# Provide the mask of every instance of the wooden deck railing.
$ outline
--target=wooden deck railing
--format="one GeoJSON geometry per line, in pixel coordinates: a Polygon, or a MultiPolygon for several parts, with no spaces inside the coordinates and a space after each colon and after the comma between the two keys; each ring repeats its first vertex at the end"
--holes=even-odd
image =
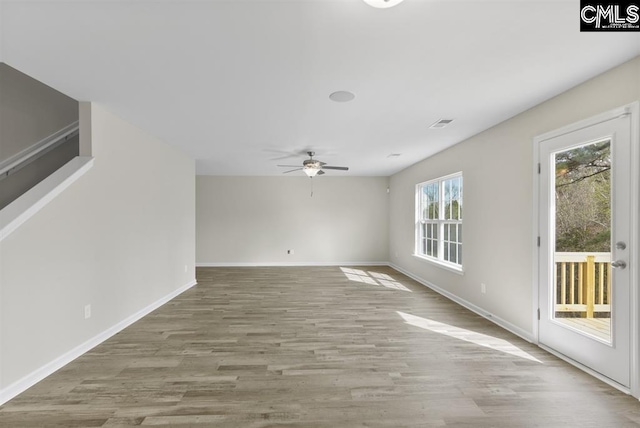
{"type": "Polygon", "coordinates": [[[600,313],[602,317],[608,317],[610,312],[611,280],[611,253],[576,253],[556,252],[555,257],[555,281],[556,299],[555,312],[576,313],[585,318],[594,318],[594,313],[600,313]]]}

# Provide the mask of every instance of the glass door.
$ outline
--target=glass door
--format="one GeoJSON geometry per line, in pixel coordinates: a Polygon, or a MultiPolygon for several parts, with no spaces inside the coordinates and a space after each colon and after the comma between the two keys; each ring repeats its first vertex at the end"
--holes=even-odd
{"type": "Polygon", "coordinates": [[[540,228],[540,307],[539,340],[543,344],[626,387],[630,387],[630,348],[629,344],[630,324],[630,280],[628,264],[630,228],[630,116],[623,116],[551,138],[540,142],[539,208],[540,228]]]}
{"type": "Polygon", "coordinates": [[[553,153],[553,189],[555,200],[554,248],[552,267],[554,301],[551,315],[555,321],[611,344],[611,200],[611,141],[609,138],[553,153]]]}

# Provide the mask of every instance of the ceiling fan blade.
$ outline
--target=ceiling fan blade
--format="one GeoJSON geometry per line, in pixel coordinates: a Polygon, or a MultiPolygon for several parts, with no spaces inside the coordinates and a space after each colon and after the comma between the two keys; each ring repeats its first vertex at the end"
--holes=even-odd
{"type": "Polygon", "coordinates": [[[297,168],[295,169],[283,172],[283,174],[285,174],[296,171],[302,170],[304,168],[297,168]]]}
{"type": "Polygon", "coordinates": [[[348,167],[334,166],[324,166],[323,164],[322,169],[337,170],[342,170],[346,171],[350,169],[348,167]]]}
{"type": "Polygon", "coordinates": [[[284,150],[276,148],[264,148],[262,151],[266,153],[270,153],[273,157],[268,160],[272,160],[270,161],[280,160],[297,157],[306,156],[308,151],[307,149],[291,150],[284,150]]]}
{"type": "Polygon", "coordinates": [[[285,155],[277,157],[271,158],[268,160],[273,161],[278,160],[282,160],[290,158],[296,157],[296,155],[288,154],[290,155],[285,155]]]}
{"type": "Polygon", "coordinates": [[[316,175],[321,175],[325,174],[325,172],[321,170],[317,172],[316,175]]]}
{"type": "Polygon", "coordinates": [[[321,166],[327,165],[325,164],[327,163],[318,161],[320,165],[321,166]]]}
{"type": "Polygon", "coordinates": [[[281,167],[296,168],[300,168],[300,165],[277,165],[277,167],[281,167]]]}

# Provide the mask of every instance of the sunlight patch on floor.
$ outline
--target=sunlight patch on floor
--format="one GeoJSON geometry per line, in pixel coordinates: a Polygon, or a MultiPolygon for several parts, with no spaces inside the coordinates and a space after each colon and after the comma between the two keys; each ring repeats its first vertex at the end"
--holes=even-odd
{"type": "Polygon", "coordinates": [[[358,269],[340,267],[340,269],[349,280],[362,283],[374,285],[380,285],[387,288],[410,292],[412,291],[394,279],[394,278],[387,274],[362,270],[358,269]]]}
{"type": "Polygon", "coordinates": [[[541,361],[531,355],[505,340],[443,323],[398,311],[396,312],[404,319],[406,323],[427,330],[461,340],[472,343],[508,354],[543,364],[541,361]]]}

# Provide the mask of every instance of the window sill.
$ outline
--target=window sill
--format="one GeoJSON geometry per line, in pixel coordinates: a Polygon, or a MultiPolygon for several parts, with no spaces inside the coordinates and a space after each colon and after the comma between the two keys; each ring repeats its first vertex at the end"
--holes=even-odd
{"type": "Polygon", "coordinates": [[[464,275],[464,270],[462,267],[449,263],[441,261],[437,259],[427,257],[416,254],[413,254],[413,257],[446,270],[450,271],[459,275],[464,275]]]}

